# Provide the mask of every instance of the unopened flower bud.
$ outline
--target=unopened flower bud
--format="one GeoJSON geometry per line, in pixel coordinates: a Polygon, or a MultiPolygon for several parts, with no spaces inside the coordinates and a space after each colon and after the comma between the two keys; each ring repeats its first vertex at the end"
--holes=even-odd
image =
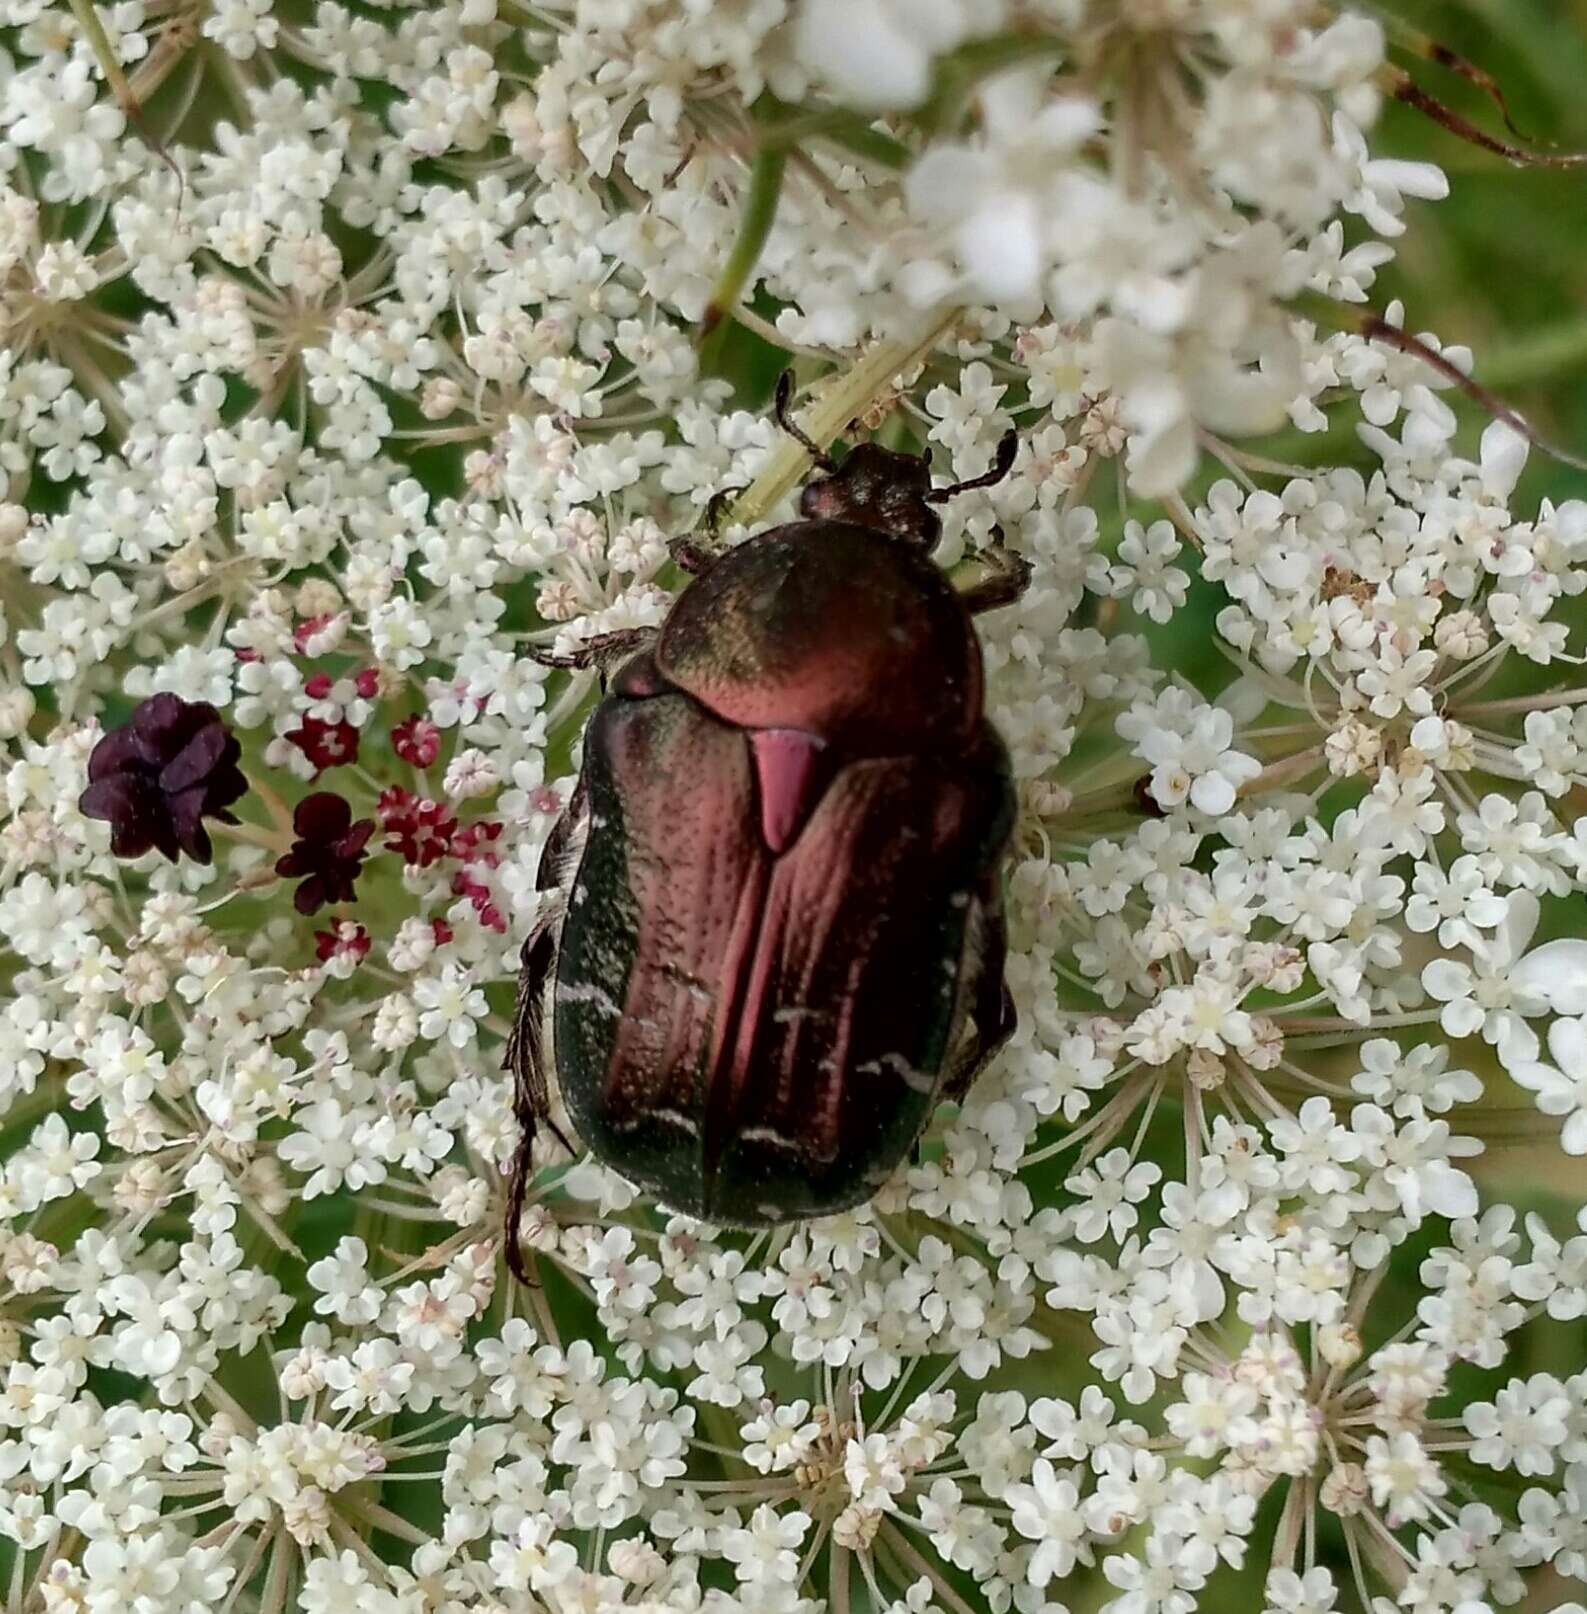
{"type": "Polygon", "coordinates": [[[1340,1370],[1347,1369],[1360,1359],[1363,1348],[1359,1331],[1352,1325],[1345,1322],[1326,1325],[1317,1331],[1317,1347],[1320,1355],[1332,1367],[1340,1370]]]}
{"type": "Polygon", "coordinates": [[[1345,1463],[1336,1466],[1326,1475],[1320,1488],[1320,1502],[1324,1510],[1342,1517],[1349,1517],[1359,1514],[1367,1505],[1370,1492],[1365,1473],[1359,1464],[1345,1463]]]}

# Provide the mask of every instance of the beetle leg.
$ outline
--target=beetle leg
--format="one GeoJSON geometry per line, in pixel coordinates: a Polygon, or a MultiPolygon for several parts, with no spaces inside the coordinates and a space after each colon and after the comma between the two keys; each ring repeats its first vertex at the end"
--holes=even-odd
{"type": "Polygon", "coordinates": [[[535,888],[538,892],[559,888],[571,871],[572,843],[575,836],[583,827],[588,813],[588,791],[585,772],[582,768],[577,777],[567,805],[554,823],[548,835],[537,867],[535,888]]]}
{"type": "Polygon", "coordinates": [[[784,370],[778,378],[774,398],[774,415],[781,429],[804,448],[818,468],[830,475],[838,469],[836,461],[811,438],[792,418],[789,411],[794,379],[792,370],[784,370]]]}
{"type": "Polygon", "coordinates": [[[705,534],[713,543],[719,539],[726,513],[730,505],[738,495],[746,491],[748,484],[725,487],[714,493],[708,501],[702,526],[705,534]]]}
{"type": "Polygon", "coordinates": [[[942,1101],[960,1102],[988,1063],[1008,1040],[1018,1023],[1014,1002],[1005,980],[1007,939],[996,870],[983,881],[976,903],[980,936],[971,942],[977,951],[969,984],[971,1033],[969,1042],[950,1063],[939,1091],[942,1101]]]}
{"type": "MultiPolygon", "coordinates": [[[[503,1062],[514,1078],[514,1111],[520,1134],[509,1175],[504,1240],[508,1268],[520,1282],[529,1283],[518,1235],[527,1189],[535,1137],[543,1124],[572,1156],[576,1152],[552,1119],[544,1043],[544,1012],[555,970],[558,928],[562,915],[560,903],[537,922],[523,944],[514,1018],[503,1062]]],[[[586,776],[581,772],[568,805],[552,828],[542,851],[535,886],[540,891],[555,889],[566,876],[574,836],[587,814],[586,776]]]]}
{"type": "Polygon", "coordinates": [[[970,614],[978,614],[1012,604],[1020,598],[1030,583],[1032,571],[1029,561],[1005,545],[999,536],[998,540],[988,547],[981,557],[990,569],[989,575],[962,591],[960,596],[970,614]]]}
{"type": "MultiPolygon", "coordinates": [[[[697,576],[709,570],[718,557],[708,548],[687,537],[680,537],[669,541],[668,548],[671,558],[685,573],[697,576]]],[[[713,495],[713,506],[723,495],[713,495]]],[[[708,512],[707,525],[709,529],[711,518],[708,512]]]]}
{"type": "Polygon", "coordinates": [[[611,631],[592,636],[567,653],[558,654],[532,646],[528,652],[529,658],[544,666],[560,669],[579,669],[598,668],[604,673],[617,664],[650,645],[655,639],[657,630],[649,627],[611,631]]]}
{"type": "Polygon", "coordinates": [[[551,1118],[543,1039],[545,1001],[556,960],[556,915],[549,916],[537,925],[524,943],[515,1016],[506,1051],[506,1063],[515,1078],[514,1111],[519,1127],[519,1137],[509,1176],[504,1237],[507,1266],[515,1278],[526,1284],[531,1281],[525,1268],[519,1234],[532,1160],[533,1144],[542,1122],[561,1138],[551,1118]]]}
{"type": "Polygon", "coordinates": [[[979,476],[923,494],[926,503],[946,502],[969,490],[993,486],[1002,481],[1008,474],[1017,455],[1019,440],[1017,432],[1010,430],[999,440],[991,469],[979,476]]]}

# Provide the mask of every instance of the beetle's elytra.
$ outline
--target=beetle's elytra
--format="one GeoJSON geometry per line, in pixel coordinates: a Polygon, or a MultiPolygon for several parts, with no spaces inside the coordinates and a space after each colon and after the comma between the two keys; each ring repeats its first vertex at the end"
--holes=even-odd
{"type": "Polygon", "coordinates": [[[764,1225],[832,1213],[869,1198],[903,1161],[939,1099],[960,1097],[1015,1023],[1005,981],[1000,875],[1016,807],[1006,748],[984,716],[982,655],[971,614],[1014,600],[1029,574],[1006,550],[990,580],[959,593],[929,557],[939,529],[931,504],[1006,475],[1016,445],[1006,438],[986,478],[933,491],[926,460],[865,444],[804,489],[801,520],[765,532],[714,559],[681,544],[674,553],[696,576],[660,628],[594,640],[572,664],[627,657],[588,724],[581,779],[541,861],[541,887],[557,887],[577,860],[565,899],[525,942],[516,1021],[508,1053],[523,1133],[509,1197],[507,1257],[523,1276],[516,1236],[532,1140],[548,1116],[548,1068],[554,1068],[567,1115],[596,1156],[672,1209],[725,1224],[764,1225]]]}

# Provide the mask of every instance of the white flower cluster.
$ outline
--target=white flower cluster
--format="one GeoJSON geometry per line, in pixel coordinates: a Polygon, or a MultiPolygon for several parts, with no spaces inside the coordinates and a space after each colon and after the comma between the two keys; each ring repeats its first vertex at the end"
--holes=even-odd
{"type": "Polygon", "coordinates": [[[450,0],[445,4],[0,4],[0,1219],[0,1600],[9,1614],[968,1614],[1192,1614],[1482,1614],[1587,1581],[1587,1215],[1577,1157],[1587,1153],[1587,690],[1570,682],[1586,649],[1587,501],[1519,507],[1525,439],[1495,423],[1470,459],[1446,395],[1470,355],[1444,347],[1442,369],[1350,323],[1438,170],[1368,153],[1386,43],[1372,17],[1299,0],[450,0]],[[970,567],[1003,542],[1031,566],[1024,596],[982,620],[992,714],[1011,751],[1022,806],[1006,878],[1015,1038],[876,1200],[851,1214],[750,1236],[670,1216],[546,1130],[521,1231],[537,1287],[503,1269],[504,1180],[519,1139],[502,1053],[544,845],[567,800],[595,681],[534,657],[661,619],[681,583],[667,540],[720,541],[794,509],[783,433],[734,389],[785,364],[863,430],[975,478],[1015,428],[1013,474],[944,508],[943,567],[970,567]],[[1303,474],[1240,448],[1248,434],[1355,425],[1352,461],[1303,474]],[[1572,1191],[1502,1202],[1533,1169],[1572,1191]]]}

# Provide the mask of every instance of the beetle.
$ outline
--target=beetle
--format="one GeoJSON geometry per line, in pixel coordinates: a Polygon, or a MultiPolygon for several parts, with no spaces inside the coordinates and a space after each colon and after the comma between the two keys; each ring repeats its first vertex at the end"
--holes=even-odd
{"type": "Polygon", "coordinates": [[[691,578],[660,627],[599,636],[551,665],[617,667],[585,730],[582,771],[543,852],[537,884],[555,898],[524,943],[516,1013],[507,1053],[521,1135],[509,1182],[506,1245],[510,1270],[525,1278],[517,1236],[535,1134],[551,1121],[549,1078],[553,1067],[567,1116],[595,1156],[671,1209],[722,1224],[759,1227],[837,1212],[871,1197],[908,1155],[939,1100],[960,1098],[1016,1025],[1007,983],[1000,875],[1017,808],[1007,749],[983,713],[984,662],[972,615],[1014,601],[1030,578],[1028,564],[997,542],[987,578],[959,592],[929,556],[941,530],[933,505],[1007,476],[1018,444],[1010,432],[987,475],[934,490],[927,459],[861,443],[838,466],[788,418],[789,376],[778,384],[775,415],[825,473],[802,490],[801,519],[763,532],[716,556],[682,539],[671,552],[691,578]]]}

